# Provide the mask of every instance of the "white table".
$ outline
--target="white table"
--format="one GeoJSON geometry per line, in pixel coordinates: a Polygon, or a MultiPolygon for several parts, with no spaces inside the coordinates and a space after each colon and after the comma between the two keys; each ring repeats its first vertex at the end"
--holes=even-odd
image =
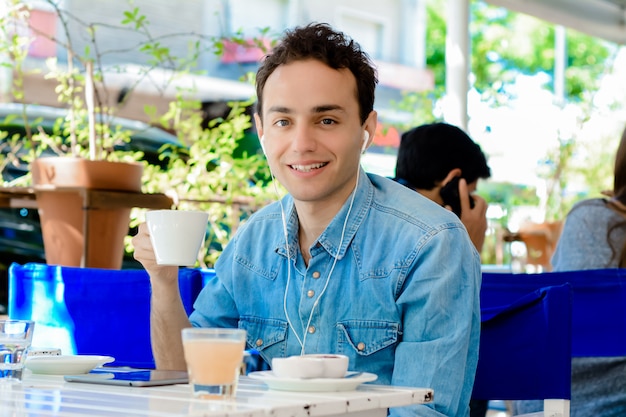
{"type": "Polygon", "coordinates": [[[409,388],[364,384],[355,391],[337,392],[287,392],[270,390],[260,381],[241,376],[236,401],[232,403],[196,399],[192,397],[190,386],[186,384],[156,387],[125,387],[65,382],[62,376],[40,375],[27,373],[21,384],[0,385],[0,416],[22,417],[45,416],[73,417],[80,416],[120,416],[131,417],[142,416],[159,417],[180,416],[287,417],[310,416],[343,416],[353,414],[361,416],[387,416],[387,408],[414,404],[427,403],[433,401],[433,390],[425,388],[409,388]]]}

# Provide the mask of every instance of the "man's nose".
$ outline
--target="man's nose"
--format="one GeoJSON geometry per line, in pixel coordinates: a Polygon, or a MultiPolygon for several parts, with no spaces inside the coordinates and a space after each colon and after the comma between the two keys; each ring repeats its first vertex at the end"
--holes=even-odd
{"type": "Polygon", "coordinates": [[[293,150],[299,152],[305,152],[312,151],[316,149],[316,138],[315,134],[311,128],[307,126],[300,126],[293,130],[292,146],[293,150]]]}

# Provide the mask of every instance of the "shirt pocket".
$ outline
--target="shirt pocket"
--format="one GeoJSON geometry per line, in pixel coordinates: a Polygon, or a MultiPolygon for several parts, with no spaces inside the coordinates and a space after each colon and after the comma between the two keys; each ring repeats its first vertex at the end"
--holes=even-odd
{"type": "Polygon", "coordinates": [[[356,369],[360,368],[359,364],[364,362],[379,361],[383,363],[390,361],[393,362],[395,348],[401,335],[399,323],[383,321],[363,320],[350,320],[348,321],[342,321],[337,323],[338,341],[338,352],[345,354],[351,358],[351,362],[356,369]]]}
{"type": "Polygon", "coordinates": [[[286,350],[286,339],[288,327],[286,322],[280,320],[255,317],[241,317],[239,323],[239,328],[245,329],[247,333],[247,346],[258,351],[265,361],[270,365],[272,357],[281,357],[285,356],[286,350]]]}

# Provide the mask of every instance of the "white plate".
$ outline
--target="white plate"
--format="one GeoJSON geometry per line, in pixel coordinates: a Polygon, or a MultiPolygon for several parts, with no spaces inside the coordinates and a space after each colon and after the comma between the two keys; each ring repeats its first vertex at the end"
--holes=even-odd
{"type": "Polygon", "coordinates": [[[93,368],[112,362],[116,359],[110,356],[86,355],[59,355],[57,356],[39,356],[27,357],[25,363],[25,367],[34,373],[41,374],[67,375],[78,374],[84,374],[90,372],[93,368]]]}
{"type": "Polygon", "coordinates": [[[377,379],[377,375],[370,373],[359,373],[357,376],[355,372],[348,372],[345,378],[315,378],[311,379],[289,378],[281,378],[274,375],[272,371],[261,371],[257,372],[251,372],[248,376],[253,379],[263,381],[270,389],[284,391],[315,392],[326,392],[349,391],[354,390],[360,385],[364,383],[373,381],[377,379]]]}

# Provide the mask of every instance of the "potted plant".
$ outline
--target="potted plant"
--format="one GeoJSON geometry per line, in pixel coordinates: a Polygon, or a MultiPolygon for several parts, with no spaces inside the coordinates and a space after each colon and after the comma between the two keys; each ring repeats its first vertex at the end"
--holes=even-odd
{"type": "MultiPolygon", "coordinates": [[[[96,209],[90,206],[90,190],[103,190],[141,192],[143,165],[136,162],[111,161],[105,153],[105,140],[115,141],[115,131],[104,117],[111,114],[97,98],[93,59],[88,56],[81,58],[73,52],[69,39],[66,45],[68,52],[68,66],[61,72],[55,61],[50,61],[47,77],[56,80],[59,104],[66,106],[67,112],[52,135],[42,130],[27,131],[28,143],[24,146],[30,151],[20,157],[30,162],[32,184],[36,194],[47,262],[52,264],[120,269],[122,261],[124,237],[127,233],[131,207],[115,207],[96,209]],[[47,149],[55,149],[58,155],[42,157],[47,149]],[[68,157],[59,159],[60,153],[68,157]],[[82,67],[80,72],[76,64],[82,67]]],[[[16,31],[8,34],[4,49],[16,64],[14,87],[14,96],[20,97],[25,72],[22,66],[25,60],[24,48],[32,40],[16,31]]],[[[20,2],[14,1],[5,17],[4,28],[17,28],[30,22],[30,10],[20,2]]],[[[25,106],[22,115],[25,126],[37,127],[37,121],[28,120],[28,110],[25,106]]],[[[60,17],[61,11],[54,3],[50,3],[60,17]]]]}
{"type": "MultiPolygon", "coordinates": [[[[131,207],[127,206],[100,208],[91,206],[89,195],[94,190],[105,190],[141,193],[143,165],[136,162],[124,162],[101,159],[101,148],[96,133],[97,127],[93,93],[94,88],[92,63],[87,61],[84,85],[85,90],[89,149],[89,157],[82,156],[78,150],[77,125],[80,121],[79,110],[75,108],[70,111],[68,117],[70,137],[73,141],[71,157],[63,158],[47,156],[33,159],[31,163],[32,183],[36,192],[47,263],[52,264],[117,269],[121,268],[124,237],[127,233],[131,207]]],[[[45,132],[37,135],[46,136],[45,132]]]]}
{"type": "MultiPolygon", "coordinates": [[[[219,201],[221,206],[211,223],[222,229],[226,224],[226,233],[209,234],[209,238],[217,238],[218,243],[210,253],[215,257],[239,220],[228,215],[229,204],[243,195],[256,196],[261,200],[268,200],[264,187],[250,181],[265,164],[257,155],[245,155],[239,160],[233,160],[237,141],[250,126],[249,117],[236,107],[227,117],[227,123],[214,123],[203,130],[200,103],[180,93],[164,115],[151,108],[147,109],[149,116],[164,128],[174,131],[185,140],[164,150],[169,156],[167,166],[136,163],[141,156],[134,152],[115,151],[115,145],[129,140],[130,132],[115,125],[115,109],[105,98],[109,95],[99,54],[88,51],[82,57],[73,50],[65,12],[50,0],[51,6],[65,31],[65,42],[54,36],[49,37],[68,52],[67,66],[63,67],[53,59],[49,60],[46,78],[56,80],[59,100],[67,110],[67,116],[59,121],[52,133],[36,129],[36,120],[32,132],[28,132],[27,139],[18,138],[20,152],[14,153],[19,161],[31,163],[31,175],[22,179],[31,181],[36,191],[42,226],[47,262],[53,264],[107,268],[120,268],[123,241],[128,232],[129,214],[140,217],[130,206],[89,211],[88,221],[84,213],[86,190],[120,190],[131,194],[140,192],[155,193],[175,191],[177,206],[182,208],[192,200],[201,208],[219,201]],[[63,208],[59,199],[73,203],[75,209],[63,208]],[[64,157],[41,157],[52,150],[64,157]],[[120,218],[115,227],[109,215],[120,218]],[[113,173],[104,173],[105,166],[110,165],[113,173]],[[99,247],[95,244],[106,243],[109,249],[99,247]],[[122,172],[121,179],[115,179],[114,174],[122,172]],[[95,243],[86,243],[89,238],[96,238],[95,243]],[[77,250],[79,254],[70,255],[70,250],[77,250]],[[224,179],[225,172],[233,177],[224,179]],[[79,178],[85,182],[74,183],[79,178]]],[[[19,99],[26,71],[22,66],[24,59],[24,40],[22,36],[11,36],[2,50],[11,56],[15,71],[13,95],[19,99]]],[[[158,42],[149,39],[137,48],[154,56],[154,68],[162,60],[172,60],[168,50],[158,46],[158,42]]],[[[8,24],[28,17],[28,10],[21,2],[14,0],[12,9],[5,16],[4,28],[10,28],[8,24]]],[[[124,13],[123,24],[139,30],[147,23],[137,8],[124,13]]],[[[86,29],[97,53],[96,29],[88,24],[86,29]]],[[[28,118],[27,105],[21,117],[28,118]]],[[[28,120],[24,126],[32,126],[28,120]]]]}

